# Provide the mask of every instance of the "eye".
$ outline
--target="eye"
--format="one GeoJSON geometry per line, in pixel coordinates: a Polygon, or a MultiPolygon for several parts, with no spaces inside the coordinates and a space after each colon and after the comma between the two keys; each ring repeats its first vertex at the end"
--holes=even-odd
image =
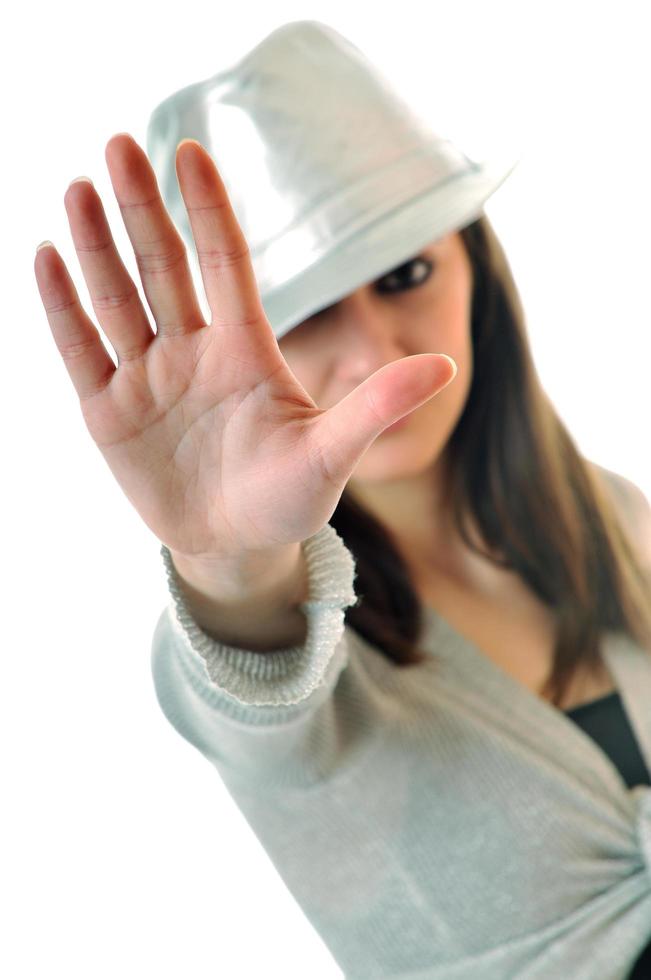
{"type": "Polygon", "coordinates": [[[429,278],[434,264],[422,255],[412,259],[383,276],[377,283],[377,288],[380,293],[391,293],[416,288],[429,278]]]}

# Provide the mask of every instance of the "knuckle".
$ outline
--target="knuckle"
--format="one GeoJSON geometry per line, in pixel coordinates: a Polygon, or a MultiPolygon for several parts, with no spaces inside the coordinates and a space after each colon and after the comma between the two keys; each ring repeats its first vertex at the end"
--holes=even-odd
{"type": "Polygon", "coordinates": [[[232,210],[228,198],[222,198],[208,205],[191,205],[186,202],[186,209],[189,214],[194,213],[198,214],[201,213],[227,212],[232,210]]]}
{"type": "Polygon", "coordinates": [[[377,409],[374,392],[372,388],[368,387],[365,392],[365,400],[369,410],[376,420],[381,425],[387,425],[386,419],[382,417],[382,415],[377,409]]]}
{"type": "Polygon", "coordinates": [[[79,397],[82,405],[91,402],[94,398],[103,396],[110,381],[113,372],[109,369],[103,376],[97,379],[95,384],[89,383],[84,389],[79,391],[79,397]]]}
{"type": "Polygon", "coordinates": [[[237,242],[231,247],[197,248],[197,256],[200,263],[203,267],[211,269],[222,269],[231,267],[249,259],[250,254],[248,246],[245,242],[237,242]]]}
{"type": "Polygon", "coordinates": [[[143,348],[141,344],[137,346],[129,347],[122,347],[117,351],[118,361],[120,364],[127,363],[141,359],[143,355],[143,348]]]}
{"type": "Polygon", "coordinates": [[[157,205],[159,200],[158,196],[155,195],[143,201],[137,201],[129,202],[118,199],[118,204],[121,212],[128,212],[143,208],[150,208],[157,205]]]}
{"type": "Polygon", "coordinates": [[[138,296],[137,291],[134,286],[122,292],[105,294],[100,296],[96,295],[92,297],[93,307],[98,314],[104,312],[111,312],[122,308],[128,305],[138,296]]]}
{"type": "Polygon", "coordinates": [[[333,488],[339,489],[341,482],[337,457],[335,453],[331,451],[327,454],[320,445],[312,458],[312,462],[318,470],[320,477],[333,488]]]}
{"type": "Polygon", "coordinates": [[[111,248],[113,244],[110,239],[101,241],[84,243],[80,242],[75,243],[76,252],[80,254],[93,253],[98,253],[111,248]]]}
{"type": "Polygon", "coordinates": [[[96,343],[96,338],[81,338],[77,341],[59,342],[58,348],[62,357],[66,362],[70,362],[84,356],[95,349],[96,343]]]}
{"type": "Polygon", "coordinates": [[[69,300],[63,300],[45,305],[46,315],[54,317],[62,313],[66,313],[78,305],[76,299],[71,299],[69,300]]]}
{"type": "Polygon", "coordinates": [[[141,249],[136,254],[136,261],[139,272],[144,275],[163,274],[173,271],[186,260],[186,247],[176,244],[158,251],[150,251],[146,252],[141,249]]]}
{"type": "Polygon", "coordinates": [[[215,315],[211,324],[221,329],[239,329],[256,328],[263,322],[264,316],[262,312],[258,310],[254,310],[244,313],[236,319],[232,318],[225,318],[215,315]]]}
{"type": "Polygon", "coordinates": [[[338,450],[339,442],[330,430],[328,414],[320,411],[318,415],[318,426],[312,429],[311,438],[309,442],[309,449],[306,455],[310,465],[320,478],[334,488],[339,489],[342,481],[341,476],[342,465],[338,450]]]}
{"type": "Polygon", "coordinates": [[[187,335],[188,330],[198,330],[206,325],[203,323],[196,323],[189,321],[179,322],[178,320],[170,321],[157,320],[156,325],[158,339],[167,340],[187,335]]]}

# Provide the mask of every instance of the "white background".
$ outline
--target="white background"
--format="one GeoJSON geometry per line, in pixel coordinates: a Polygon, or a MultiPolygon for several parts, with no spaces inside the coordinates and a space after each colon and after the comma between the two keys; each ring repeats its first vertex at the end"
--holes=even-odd
{"type": "Polygon", "coordinates": [[[121,254],[144,295],[105,165],[104,147],[113,133],[128,130],[143,146],[149,113],[166,95],[228,67],[283,22],[311,17],[325,22],[356,43],[422,112],[470,155],[516,147],[522,162],[485,207],[506,251],[523,299],[536,365],[547,392],[585,455],[633,480],[651,500],[649,421],[650,285],[649,96],[651,80],[646,3],[431,2],[411,4],[338,2],[134,3],[63,2],[25,6],[5,25],[1,63],[3,102],[2,174],[2,374],[4,559],[1,717],[3,729],[2,899],[4,904],[0,973],[11,980],[57,976],[76,978],[335,978],[343,975],[285,886],[207,760],[171,728],[155,700],[149,661],[152,630],[167,598],[158,543],[127,500],[86,430],[72,385],[52,338],[33,274],[34,249],[46,237],[58,246],[90,315],[94,316],[69,231],[62,197],[71,179],[90,175],[102,197],[121,254]]]}

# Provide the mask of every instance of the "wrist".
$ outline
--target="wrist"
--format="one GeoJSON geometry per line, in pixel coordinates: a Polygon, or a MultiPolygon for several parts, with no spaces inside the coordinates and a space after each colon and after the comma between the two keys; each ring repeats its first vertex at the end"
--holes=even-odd
{"type": "Polygon", "coordinates": [[[265,601],[273,605],[297,605],[307,597],[307,570],[300,541],[265,552],[244,554],[230,558],[220,557],[200,559],[168,549],[175,568],[184,585],[195,593],[195,598],[203,598],[214,603],[231,607],[238,604],[249,605],[252,600],[265,601]]]}

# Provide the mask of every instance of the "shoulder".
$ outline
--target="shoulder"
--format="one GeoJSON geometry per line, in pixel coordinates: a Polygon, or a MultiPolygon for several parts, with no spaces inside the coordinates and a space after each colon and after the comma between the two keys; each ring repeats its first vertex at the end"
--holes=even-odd
{"type": "Polygon", "coordinates": [[[651,505],[642,490],[631,480],[592,461],[588,461],[593,471],[601,482],[607,484],[612,490],[611,496],[618,515],[633,544],[637,549],[645,565],[651,566],[651,505]]]}

